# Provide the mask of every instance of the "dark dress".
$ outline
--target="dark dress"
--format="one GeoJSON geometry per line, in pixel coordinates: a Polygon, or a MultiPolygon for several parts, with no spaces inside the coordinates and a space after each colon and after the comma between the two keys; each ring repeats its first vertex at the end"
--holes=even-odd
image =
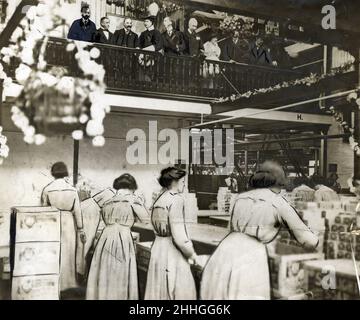
{"type": "MultiPolygon", "coordinates": [[[[139,54],[139,63],[140,67],[139,74],[139,81],[145,81],[149,82],[154,81],[157,77],[157,72],[161,70],[156,70],[158,66],[158,68],[162,68],[164,64],[160,60],[160,56],[149,55],[145,54],[139,54]]],[[[159,52],[163,50],[163,44],[161,32],[155,29],[147,30],[141,33],[139,40],[140,48],[144,49],[147,51],[152,51],[159,52]],[[147,49],[153,45],[154,49],[147,49]]]]}
{"type": "Polygon", "coordinates": [[[139,38],[137,34],[132,31],[130,31],[127,35],[124,28],[120,30],[116,30],[113,37],[113,44],[119,46],[130,48],[137,48],[140,46],[139,43],[139,38]]]}
{"type": "Polygon", "coordinates": [[[150,46],[154,46],[156,52],[160,51],[163,49],[163,45],[162,36],[159,30],[154,29],[152,30],[147,30],[141,33],[139,41],[140,43],[140,48],[144,49],[150,46]]]}
{"type": "Polygon", "coordinates": [[[100,28],[94,33],[93,40],[93,41],[97,43],[108,44],[112,44],[113,42],[113,33],[112,33],[109,31],[108,30],[109,34],[108,39],[105,34],[104,29],[100,28]]]}
{"type": "Polygon", "coordinates": [[[70,28],[68,35],[68,39],[76,40],[80,41],[93,42],[93,37],[96,32],[96,27],[95,23],[90,20],[85,24],[82,18],[74,21],[70,28]]]}

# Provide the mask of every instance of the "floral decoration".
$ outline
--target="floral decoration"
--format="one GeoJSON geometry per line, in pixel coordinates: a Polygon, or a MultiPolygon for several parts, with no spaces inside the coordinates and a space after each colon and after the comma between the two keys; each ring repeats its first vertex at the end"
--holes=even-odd
{"type": "Polygon", "coordinates": [[[9,148],[7,144],[7,137],[2,134],[3,129],[0,125],[0,166],[3,163],[4,159],[8,157],[9,152],[9,148]]]}
{"type": "MultiPolygon", "coordinates": [[[[164,14],[167,16],[169,16],[183,9],[184,7],[175,3],[168,1],[155,0],[155,1],[150,4],[150,6],[156,4],[158,8],[159,8],[158,13],[164,14]]],[[[131,13],[135,16],[139,17],[143,16],[147,13],[148,9],[143,5],[141,5],[135,2],[129,2],[127,6],[127,11],[131,13]]]]}
{"type": "Polygon", "coordinates": [[[214,102],[217,103],[233,102],[240,99],[244,98],[248,98],[256,96],[260,94],[264,94],[278,91],[284,88],[299,86],[311,86],[317,84],[322,80],[329,78],[335,77],[336,75],[345,73],[349,71],[353,66],[353,62],[349,62],[337,68],[332,69],[329,73],[325,74],[316,74],[312,73],[308,76],[300,79],[285,81],[282,83],[266,88],[257,89],[240,94],[234,94],[229,97],[223,98],[223,97],[214,102]]]}
{"type": "Polygon", "coordinates": [[[179,11],[183,9],[183,6],[179,5],[178,4],[167,1],[158,1],[158,4],[160,8],[160,13],[164,13],[168,16],[179,11]]]}
{"type": "Polygon", "coordinates": [[[47,35],[57,27],[70,24],[68,12],[74,8],[68,3],[63,3],[59,0],[50,0],[32,7],[27,12],[26,17],[15,30],[11,38],[11,44],[0,51],[2,63],[0,70],[0,78],[4,78],[4,87],[10,87],[13,81],[11,77],[6,74],[5,69],[9,69],[10,63],[16,62],[15,79],[22,87],[12,108],[12,119],[16,126],[21,129],[24,134],[24,139],[26,143],[39,145],[45,142],[47,133],[63,134],[71,131],[73,139],[80,140],[85,134],[93,139],[93,146],[103,146],[105,141],[103,135],[104,131],[103,122],[106,114],[111,108],[103,103],[106,86],[104,82],[105,71],[104,67],[95,61],[100,55],[100,50],[85,42],[69,41],[66,50],[73,53],[80,69],[83,74],[80,79],[68,76],[66,70],[62,68],[48,67],[45,56],[48,39],[47,35]]]}
{"type": "Polygon", "coordinates": [[[254,32],[254,25],[255,25],[254,21],[244,18],[238,15],[226,15],[226,17],[221,21],[220,22],[220,30],[226,33],[229,32],[235,31],[239,31],[244,34],[253,34],[254,32]]]}
{"type": "Polygon", "coordinates": [[[115,6],[119,7],[123,7],[125,6],[125,2],[127,1],[123,0],[106,0],[106,2],[108,5],[112,5],[115,4],[115,6]]]}

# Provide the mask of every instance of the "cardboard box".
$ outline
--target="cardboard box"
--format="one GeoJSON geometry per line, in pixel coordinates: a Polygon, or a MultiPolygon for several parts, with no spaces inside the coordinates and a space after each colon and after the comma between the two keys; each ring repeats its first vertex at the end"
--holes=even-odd
{"type": "Polygon", "coordinates": [[[296,254],[282,255],[271,253],[273,254],[269,254],[269,265],[271,282],[271,286],[277,298],[284,297],[292,296],[306,292],[306,287],[304,269],[302,264],[304,261],[313,260],[323,259],[323,254],[319,253],[312,253],[296,254]]]}
{"type": "Polygon", "coordinates": [[[60,264],[60,242],[42,242],[34,243],[28,242],[30,243],[17,243],[15,246],[15,252],[14,265],[13,276],[23,276],[43,274],[59,274],[60,264]]]}
{"type": "Polygon", "coordinates": [[[12,300],[59,300],[59,275],[39,275],[36,276],[13,277],[12,282],[12,300]]]}
{"type": "Polygon", "coordinates": [[[60,212],[56,209],[49,207],[45,208],[39,207],[17,207],[12,209],[13,213],[16,214],[16,243],[27,242],[49,242],[60,241],[60,233],[61,229],[60,220],[60,212]]]}
{"type": "MultiPolygon", "coordinates": [[[[337,300],[352,299],[360,299],[359,289],[357,285],[355,269],[352,260],[342,259],[337,259],[335,260],[330,260],[308,261],[304,263],[305,277],[305,281],[307,290],[312,291],[315,299],[323,300],[324,299],[337,300]],[[328,280],[330,276],[334,276],[333,283],[334,287],[331,287],[328,280]]],[[[358,262],[358,266],[360,270],[360,265],[358,262]]]]}

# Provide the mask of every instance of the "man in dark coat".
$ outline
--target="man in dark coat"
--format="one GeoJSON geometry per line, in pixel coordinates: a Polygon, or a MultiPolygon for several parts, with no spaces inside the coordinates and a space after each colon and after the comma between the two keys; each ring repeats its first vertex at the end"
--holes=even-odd
{"type": "Polygon", "coordinates": [[[93,41],[97,43],[108,44],[112,44],[113,40],[113,32],[112,34],[109,30],[110,25],[110,21],[108,17],[102,17],[100,22],[101,26],[94,35],[93,40],[93,41]]]}
{"type": "Polygon", "coordinates": [[[134,32],[132,30],[133,23],[131,18],[126,18],[124,21],[124,28],[120,30],[116,30],[113,37],[113,44],[116,45],[129,48],[138,48],[140,47],[139,43],[139,39],[138,35],[134,32]]]}
{"type": "Polygon", "coordinates": [[[158,52],[163,50],[163,45],[162,36],[160,32],[161,31],[156,30],[154,25],[156,17],[150,16],[145,18],[144,22],[146,30],[145,31],[141,33],[139,41],[140,43],[140,48],[145,50],[158,52]]]}
{"type": "Polygon", "coordinates": [[[261,37],[257,37],[256,41],[250,46],[250,63],[253,64],[261,65],[276,66],[277,62],[272,60],[271,53],[270,55],[270,50],[264,46],[264,42],[262,38],[261,37]]]}
{"type": "Polygon", "coordinates": [[[198,23],[196,19],[192,17],[189,21],[189,25],[187,30],[185,30],[184,35],[185,42],[186,46],[185,50],[185,54],[193,57],[197,57],[203,54],[204,50],[204,47],[203,42],[201,38],[196,32],[196,31],[198,27],[198,23]]]}
{"type": "Polygon", "coordinates": [[[186,45],[185,42],[183,34],[179,31],[175,31],[172,22],[168,24],[167,24],[166,28],[167,30],[162,34],[165,54],[177,56],[179,55],[183,55],[185,50],[186,45]]]}
{"type": "Polygon", "coordinates": [[[89,5],[83,5],[81,9],[81,12],[82,18],[74,21],[71,26],[68,35],[68,39],[76,40],[81,41],[93,42],[93,38],[96,31],[96,27],[95,23],[90,20],[90,14],[91,14],[89,5]]]}
{"type": "Polygon", "coordinates": [[[222,55],[221,59],[232,63],[247,63],[249,59],[249,45],[245,39],[241,39],[240,32],[236,30],[232,32],[232,36],[230,39],[226,40],[223,46],[222,51],[222,55]]]}

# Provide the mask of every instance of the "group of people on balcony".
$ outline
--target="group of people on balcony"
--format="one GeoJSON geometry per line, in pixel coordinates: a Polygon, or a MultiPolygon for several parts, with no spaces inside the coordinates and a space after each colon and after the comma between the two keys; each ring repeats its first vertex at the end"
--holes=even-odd
{"type": "MultiPolygon", "coordinates": [[[[183,32],[175,30],[173,22],[168,17],[164,19],[163,23],[165,31],[162,33],[155,28],[155,24],[156,16],[148,16],[144,18],[144,23],[146,30],[139,35],[133,31],[133,22],[131,18],[125,18],[123,28],[113,33],[109,31],[110,21],[109,17],[102,17],[100,23],[101,27],[97,30],[95,23],[90,20],[90,6],[84,5],[81,9],[82,18],[73,22],[68,35],[69,39],[114,45],[130,48],[163,53],[167,55],[179,56],[202,57],[206,60],[219,61],[221,60],[233,63],[247,63],[265,65],[277,65],[276,61],[273,61],[269,49],[265,47],[263,39],[259,36],[251,45],[246,41],[238,30],[233,30],[231,38],[225,40],[222,46],[219,45],[219,36],[215,33],[211,34],[209,41],[204,42],[198,31],[198,22],[195,18],[191,18],[188,23],[188,28],[183,32]]],[[[211,63],[208,72],[217,74],[220,71],[214,66],[210,71],[211,63]]]]}

